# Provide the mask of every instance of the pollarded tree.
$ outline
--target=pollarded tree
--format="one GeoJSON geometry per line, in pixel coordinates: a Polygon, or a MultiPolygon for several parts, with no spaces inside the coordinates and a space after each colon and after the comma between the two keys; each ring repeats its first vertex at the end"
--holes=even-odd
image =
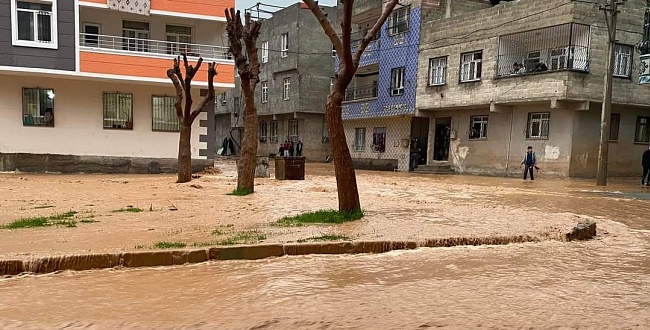
{"type": "Polygon", "coordinates": [[[225,11],[227,23],[226,27],[230,44],[230,52],[233,56],[241,81],[241,88],[245,98],[244,115],[244,134],[238,166],[237,190],[243,192],[250,193],[254,192],[254,179],[258,144],[257,115],[254,92],[259,80],[260,67],[256,43],[261,26],[261,22],[252,20],[250,13],[245,13],[245,27],[242,23],[240,13],[231,8],[225,11]]]}
{"type": "Polygon", "coordinates": [[[397,4],[399,0],[390,0],[386,2],[380,16],[363,38],[353,55],[351,41],[352,19],[354,0],[341,0],[343,4],[341,26],[342,30],[340,38],[327,16],[314,0],[303,0],[318,20],[324,31],[334,46],[339,59],[339,68],[331,91],[327,99],[326,108],[326,120],[332,148],[339,202],[339,211],[355,212],[361,210],[355,172],[344,132],[341,109],[345,91],[357,71],[361,57],[365,49],[374,38],[397,4]]]}
{"type": "Polygon", "coordinates": [[[178,156],[178,175],[177,182],[182,183],[191,181],[192,170],[191,161],[191,128],[194,121],[206,106],[213,103],[215,91],[213,82],[216,75],[216,67],[215,63],[210,63],[208,69],[208,93],[199,104],[196,108],[192,110],[193,101],[191,93],[191,84],[194,77],[202,65],[203,59],[199,58],[195,66],[188,63],[187,57],[184,53],[182,56],[185,72],[185,77],[180,68],[180,57],[174,58],[173,67],[167,70],[167,75],[174,85],[176,92],[176,99],[175,106],[176,112],[180,125],[180,132],[178,156]]]}

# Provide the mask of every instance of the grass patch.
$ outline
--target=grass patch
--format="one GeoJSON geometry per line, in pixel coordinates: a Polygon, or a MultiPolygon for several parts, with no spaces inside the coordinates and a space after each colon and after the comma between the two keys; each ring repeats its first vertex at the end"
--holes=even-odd
{"type": "Polygon", "coordinates": [[[183,242],[173,242],[165,241],[161,241],[154,244],[154,247],[161,249],[178,248],[182,248],[186,247],[187,244],[183,242]]]}
{"type": "Polygon", "coordinates": [[[55,226],[76,227],[76,222],[74,218],[77,212],[73,211],[69,211],[64,213],[58,213],[50,216],[44,217],[33,217],[21,218],[10,223],[0,226],[0,229],[8,229],[31,228],[42,227],[55,226]]]}
{"type": "Polygon", "coordinates": [[[254,231],[247,232],[240,232],[233,236],[227,238],[223,240],[217,242],[217,245],[226,245],[249,244],[254,244],[266,239],[266,235],[262,233],[254,231]]]}
{"type": "Polygon", "coordinates": [[[55,206],[49,205],[40,205],[42,206],[37,206],[33,208],[35,209],[43,209],[52,208],[55,206]]]}
{"type": "Polygon", "coordinates": [[[238,196],[244,196],[254,193],[251,190],[243,188],[237,188],[227,195],[238,196]]]}
{"type": "Polygon", "coordinates": [[[196,242],[191,244],[193,245],[191,246],[196,247],[208,247],[218,245],[218,243],[216,242],[196,242]]]}
{"type": "Polygon", "coordinates": [[[139,208],[131,206],[127,206],[126,208],[124,208],[119,209],[111,211],[115,213],[118,212],[127,212],[136,213],[143,212],[143,210],[139,208]]]}
{"type": "Polygon", "coordinates": [[[312,237],[304,239],[300,239],[296,242],[301,243],[313,241],[345,241],[352,240],[348,237],[343,235],[329,234],[324,234],[324,235],[312,237]]]}
{"type": "Polygon", "coordinates": [[[276,222],[278,224],[284,226],[300,226],[306,224],[338,224],[358,220],[363,217],[363,211],[356,211],[352,212],[332,210],[320,210],[318,211],[305,213],[289,217],[284,217],[276,222]]]}

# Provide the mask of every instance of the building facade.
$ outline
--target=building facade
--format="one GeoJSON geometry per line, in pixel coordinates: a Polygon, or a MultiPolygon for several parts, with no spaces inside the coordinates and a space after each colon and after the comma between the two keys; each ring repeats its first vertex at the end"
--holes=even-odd
{"type": "MultiPolygon", "coordinates": [[[[608,34],[605,18],[597,3],[565,0],[522,0],[492,5],[470,0],[442,0],[440,14],[423,23],[421,36],[418,85],[417,116],[430,118],[427,165],[449,164],[458,172],[495,175],[519,175],[521,162],[527,146],[534,147],[543,174],[579,177],[596,176],[599,147],[600,123],[608,34]]],[[[635,51],[635,44],[642,38],[646,0],[629,0],[620,6],[615,54],[612,109],[609,152],[609,175],[624,176],[637,175],[641,153],[649,147],[650,95],[647,86],[638,84],[639,55],[635,51]]]]}
{"type": "MultiPolygon", "coordinates": [[[[303,143],[303,155],[311,160],[324,160],[331,152],[324,116],[326,98],[329,93],[334,61],[331,44],[317,20],[308,8],[300,2],[273,13],[271,18],[263,19],[257,46],[259,50],[260,70],[260,81],[255,92],[259,126],[259,155],[277,155],[281,143],[288,141],[303,143]]],[[[219,96],[225,101],[217,105],[217,140],[221,141],[225,137],[241,136],[243,125],[243,105],[244,97],[238,88],[219,96]]],[[[322,7],[330,19],[335,19],[337,13],[335,7],[322,7]]]]}
{"type": "MultiPolygon", "coordinates": [[[[0,170],[48,171],[123,172],[174,171],[178,152],[179,124],[174,109],[175,91],[165,72],[172,66],[172,59],[184,52],[194,64],[200,55],[206,61],[194,78],[193,97],[196,105],[207,91],[207,62],[216,62],[218,74],[215,78],[216,95],[234,86],[234,64],[227,54],[224,9],[235,5],[233,0],[146,0],[126,2],[117,0],[0,0],[0,129],[0,170]]],[[[214,146],[213,109],[211,105],[196,119],[192,133],[192,159],[196,168],[212,164],[214,146]]]]}

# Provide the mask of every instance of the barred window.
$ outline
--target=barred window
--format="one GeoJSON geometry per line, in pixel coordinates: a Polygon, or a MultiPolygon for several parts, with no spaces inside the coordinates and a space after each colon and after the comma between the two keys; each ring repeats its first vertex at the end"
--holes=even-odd
{"type": "Polygon", "coordinates": [[[527,138],[549,139],[549,134],[550,112],[545,112],[543,113],[529,113],[528,118],[527,134],[527,138]]]}
{"type": "Polygon", "coordinates": [[[404,75],[405,67],[400,67],[398,68],[393,68],[391,71],[391,84],[390,95],[395,96],[404,95],[404,75]]]}
{"type": "Polygon", "coordinates": [[[283,100],[289,100],[290,98],[290,78],[284,78],[283,81],[283,100]]]}
{"type": "Polygon", "coordinates": [[[470,122],[469,139],[486,139],[487,137],[488,120],[488,116],[483,115],[481,116],[473,116],[470,118],[470,122]]]}
{"type": "Polygon", "coordinates": [[[114,92],[104,92],[103,97],[103,128],[120,129],[132,129],[133,127],[132,113],[133,103],[133,94],[114,92]]]}
{"type": "Polygon", "coordinates": [[[259,124],[259,141],[262,142],[266,142],[267,140],[268,127],[266,121],[261,121],[259,124]]]}
{"type": "Polygon", "coordinates": [[[54,99],[55,95],[53,89],[29,88],[23,88],[23,126],[43,126],[54,127],[54,99]]]}
{"type": "Polygon", "coordinates": [[[276,121],[271,121],[270,124],[270,142],[277,143],[278,141],[278,122],[276,121]]]}
{"type": "Polygon", "coordinates": [[[650,122],[650,117],[638,116],[640,117],[637,117],[635,137],[635,142],[640,142],[645,143],[650,142],[650,132],[649,128],[650,122]]]}
{"type": "Polygon", "coordinates": [[[386,127],[376,127],[374,128],[373,129],[373,151],[378,152],[385,152],[386,144],[386,127]]]}
{"type": "Polygon", "coordinates": [[[613,75],[619,77],[631,77],[632,65],[632,61],[633,47],[628,45],[619,44],[615,44],[614,53],[615,51],[614,71],[613,75]]]}
{"type": "Polygon", "coordinates": [[[391,15],[389,19],[389,23],[388,28],[390,35],[394,35],[406,32],[409,30],[409,17],[410,7],[402,7],[402,8],[394,10],[391,15]]]}
{"type": "Polygon", "coordinates": [[[180,130],[180,125],[175,106],[176,98],[171,96],[152,96],[152,131],[165,131],[176,132],[180,130]]]}
{"type": "Polygon", "coordinates": [[[289,120],[289,128],[288,133],[289,137],[289,141],[293,142],[297,142],[299,139],[299,137],[298,120],[294,119],[295,120],[289,120]]]}
{"type": "Polygon", "coordinates": [[[354,147],[355,151],[365,151],[366,147],[365,135],[366,131],[365,127],[361,127],[363,128],[355,128],[355,142],[354,147]]]}
{"type": "Polygon", "coordinates": [[[440,57],[436,58],[431,58],[429,61],[429,85],[432,86],[438,85],[442,85],[446,83],[447,65],[447,57],[440,57]]]}
{"type": "Polygon", "coordinates": [[[261,84],[261,103],[267,103],[268,101],[268,81],[262,81],[261,84]]]}
{"type": "Polygon", "coordinates": [[[610,133],[609,140],[612,141],[617,141],[619,137],[620,118],[620,114],[618,114],[612,113],[610,119],[610,133]]]}

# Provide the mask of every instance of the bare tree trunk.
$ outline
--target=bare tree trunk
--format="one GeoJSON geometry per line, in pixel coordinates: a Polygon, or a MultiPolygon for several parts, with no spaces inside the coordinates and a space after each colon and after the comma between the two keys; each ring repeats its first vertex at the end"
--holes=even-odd
{"type": "Polygon", "coordinates": [[[238,164],[238,171],[237,190],[245,190],[251,193],[254,192],[254,179],[256,164],[256,160],[258,144],[258,134],[257,127],[258,123],[257,116],[253,94],[246,94],[245,97],[244,122],[244,134],[240,156],[238,164]]]}
{"type": "Polygon", "coordinates": [[[191,163],[191,123],[187,125],[181,122],[179,143],[178,160],[178,176],[177,183],[183,183],[191,181],[192,168],[191,163]]]}
{"type": "Polygon", "coordinates": [[[337,186],[339,206],[339,210],[352,212],[361,210],[355,171],[353,165],[344,130],[341,114],[341,108],[344,92],[336,90],[327,98],[326,109],[326,120],[332,148],[337,186]]]}

